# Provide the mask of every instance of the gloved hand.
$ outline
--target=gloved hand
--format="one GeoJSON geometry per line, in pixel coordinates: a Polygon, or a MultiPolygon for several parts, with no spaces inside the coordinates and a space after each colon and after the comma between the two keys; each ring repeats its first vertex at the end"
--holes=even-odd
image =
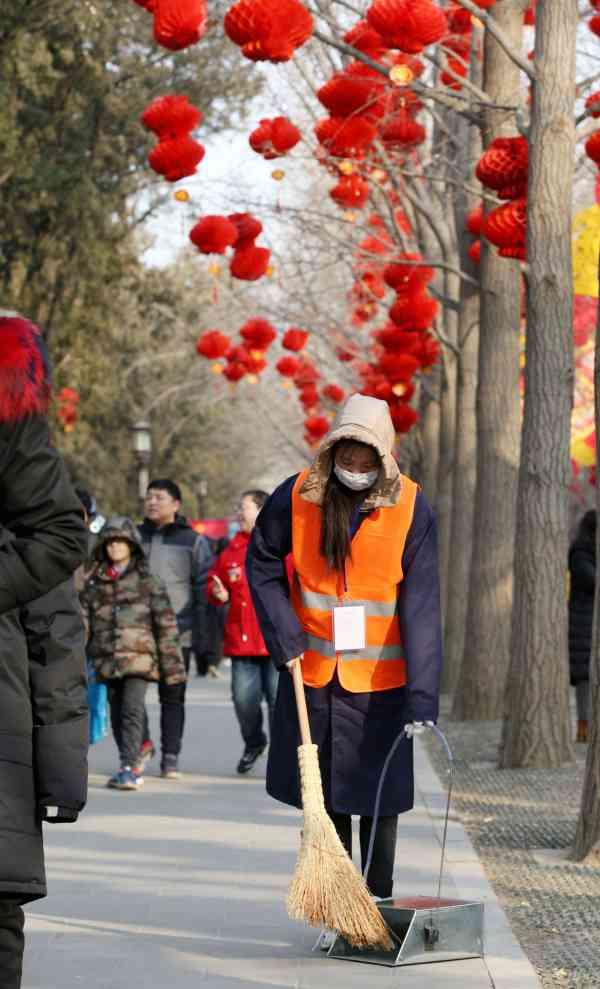
{"type": "Polygon", "coordinates": [[[433,728],[434,722],[429,720],[424,722],[420,721],[413,721],[408,723],[403,727],[407,738],[411,739],[415,735],[422,734],[425,728],[433,728]]]}

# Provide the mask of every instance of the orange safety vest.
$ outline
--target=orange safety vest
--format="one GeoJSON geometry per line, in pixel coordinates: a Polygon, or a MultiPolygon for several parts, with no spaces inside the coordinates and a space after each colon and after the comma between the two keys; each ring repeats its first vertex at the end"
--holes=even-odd
{"type": "Polygon", "coordinates": [[[299,491],[309,471],[305,470],[296,480],[292,494],[292,550],[295,572],[291,588],[291,602],[308,637],[308,647],[303,655],[302,668],[304,683],[318,688],[331,681],[337,666],[339,681],[346,690],[357,693],[391,689],[406,684],[406,665],[403,655],[397,609],[398,586],[403,579],[402,558],[406,539],[413,517],[417,485],[403,474],[400,499],[395,506],[374,510],[362,523],[352,541],[352,560],[347,560],[345,576],[329,568],[320,551],[322,516],[321,507],[302,498],[299,491]],[[344,604],[364,606],[366,619],[366,649],[335,653],[333,642],[333,608],[344,604]]]}

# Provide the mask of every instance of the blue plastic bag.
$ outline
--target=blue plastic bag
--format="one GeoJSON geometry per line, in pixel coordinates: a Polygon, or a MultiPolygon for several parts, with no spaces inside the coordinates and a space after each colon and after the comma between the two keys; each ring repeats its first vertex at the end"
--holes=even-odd
{"type": "Polygon", "coordinates": [[[92,746],[108,734],[108,700],[106,683],[97,683],[95,671],[92,666],[88,663],[88,695],[89,717],[89,741],[92,746]]]}

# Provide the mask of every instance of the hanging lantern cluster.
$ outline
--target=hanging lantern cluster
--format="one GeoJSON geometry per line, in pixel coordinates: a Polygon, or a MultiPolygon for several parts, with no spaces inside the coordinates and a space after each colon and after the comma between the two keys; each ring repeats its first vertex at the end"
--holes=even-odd
{"type": "Polygon", "coordinates": [[[296,50],[306,43],[313,33],[313,19],[306,7],[298,0],[239,0],[226,14],[224,20],[225,32],[232,42],[240,47],[243,55],[253,61],[285,62],[292,58],[296,50]]]}
{"type": "Polygon", "coordinates": [[[199,163],[203,160],[205,153],[204,146],[190,137],[191,132],[203,121],[202,112],[192,105],[184,95],[172,94],[154,100],[145,110],[140,118],[143,125],[158,136],[158,144],[149,152],[148,160],[152,169],[168,181],[173,182],[195,174],[199,163]]]}
{"type": "Polygon", "coordinates": [[[235,278],[248,281],[255,281],[264,276],[268,271],[271,254],[269,249],[257,246],[255,242],[263,230],[262,223],[249,213],[224,216],[207,216],[198,221],[190,232],[189,238],[202,254],[225,254],[228,248],[233,248],[233,255],[230,262],[230,273],[235,278]]]}
{"type": "Polygon", "coordinates": [[[135,0],[133,1],[154,15],[154,37],[156,42],[163,47],[172,51],[180,51],[198,42],[206,32],[207,24],[207,7],[206,0],[135,0]]]}
{"type": "Polygon", "coordinates": [[[476,167],[476,176],[483,185],[495,191],[499,198],[509,200],[507,203],[490,211],[484,218],[481,231],[484,237],[497,247],[500,256],[525,261],[527,202],[528,164],[529,151],[527,138],[520,137],[496,138],[482,155],[476,167]]]}
{"type": "Polygon", "coordinates": [[[271,119],[262,119],[258,127],[250,134],[249,141],[251,148],[266,160],[272,160],[284,156],[297,145],[301,138],[301,134],[297,127],[286,117],[281,116],[271,119]]]}

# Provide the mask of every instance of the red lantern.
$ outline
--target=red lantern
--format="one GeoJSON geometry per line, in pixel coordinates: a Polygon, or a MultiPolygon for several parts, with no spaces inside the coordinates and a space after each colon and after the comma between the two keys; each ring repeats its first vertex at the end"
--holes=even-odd
{"type": "Polygon", "coordinates": [[[526,236],[527,200],[523,196],[520,200],[514,200],[492,210],[485,218],[483,225],[482,232],[486,239],[496,246],[502,248],[524,248],[526,236]]]}
{"type": "Polygon", "coordinates": [[[396,261],[386,265],[383,272],[383,277],[386,284],[398,292],[414,292],[429,283],[435,274],[432,268],[423,264],[422,256],[417,253],[400,253],[396,261]],[[420,262],[412,265],[411,261],[420,262]]]}
{"type": "Polygon", "coordinates": [[[376,331],[374,334],[376,340],[386,351],[393,352],[415,353],[422,335],[416,331],[412,333],[401,329],[392,322],[380,330],[376,331]]]}
{"type": "Polygon", "coordinates": [[[205,216],[192,229],[189,235],[190,239],[202,254],[224,254],[227,248],[234,245],[238,238],[238,232],[236,226],[224,216],[205,216]]]}
{"type": "Polygon", "coordinates": [[[303,406],[307,410],[313,408],[318,405],[319,399],[318,393],[315,385],[311,383],[304,386],[299,389],[299,398],[303,406]]]}
{"type": "Polygon", "coordinates": [[[225,32],[232,41],[241,48],[244,56],[253,61],[265,60],[275,62],[287,61],[293,57],[295,50],[303,45],[311,36],[313,28],[313,19],[309,12],[299,0],[240,0],[226,13],[224,21],[225,32]]]}
{"type": "Polygon", "coordinates": [[[468,255],[475,264],[479,264],[481,260],[481,240],[477,238],[470,246],[468,250],[468,255]]]}
{"type": "Polygon", "coordinates": [[[404,147],[411,147],[423,143],[426,137],[425,129],[406,109],[402,108],[381,128],[381,139],[389,148],[404,147]]]}
{"type": "Polygon", "coordinates": [[[333,117],[345,118],[354,115],[361,115],[380,117],[384,111],[382,97],[386,87],[389,86],[388,79],[364,64],[355,62],[346,67],[344,71],[337,73],[317,91],[317,98],[333,117]]]}
{"type": "Polygon", "coordinates": [[[226,218],[235,225],[238,233],[238,239],[234,246],[239,247],[250,246],[263,230],[262,223],[249,213],[239,213],[235,214],[231,214],[226,218]]]}
{"type": "Polygon", "coordinates": [[[198,164],[204,159],[205,151],[203,146],[189,137],[181,137],[172,140],[160,141],[149,153],[148,160],[151,167],[154,171],[163,176],[170,182],[175,182],[185,177],[195,175],[198,164]]]}
{"type": "Polygon", "coordinates": [[[206,331],[199,336],[196,345],[196,350],[199,355],[209,359],[217,359],[225,356],[229,351],[231,344],[230,338],[225,334],[217,330],[206,331]]]}
{"type": "Polygon", "coordinates": [[[439,302],[422,292],[406,294],[399,294],[394,305],[390,308],[389,315],[391,320],[402,328],[414,330],[426,330],[431,326],[439,310],[439,302]]]}
{"type": "Polygon", "coordinates": [[[282,341],[282,346],[287,349],[293,352],[298,352],[302,350],[306,344],[309,336],[307,331],[297,328],[289,328],[284,334],[282,341]]]}
{"type": "Polygon", "coordinates": [[[588,157],[600,167],[600,130],[594,133],[586,142],[585,147],[585,151],[588,157]]]}
{"type": "Polygon", "coordinates": [[[294,380],[297,387],[303,390],[307,386],[314,386],[315,382],[319,380],[320,374],[311,362],[305,359],[300,359],[300,367],[296,375],[294,380]]]}
{"type": "Polygon", "coordinates": [[[526,26],[535,26],[535,6],[536,0],[531,0],[530,6],[526,10],[524,13],[524,17],[523,21],[526,26]]]}
{"type": "Polygon", "coordinates": [[[456,34],[470,34],[472,29],[472,21],[470,12],[461,7],[457,4],[453,3],[449,8],[446,13],[448,20],[449,31],[456,34]]]}
{"type": "Polygon", "coordinates": [[[276,338],[277,334],[274,328],[267,320],[260,318],[255,318],[247,321],[240,330],[240,335],[252,349],[260,351],[265,351],[276,338]]]}
{"type": "Polygon", "coordinates": [[[386,292],[386,287],[383,278],[377,271],[368,271],[361,277],[361,284],[368,293],[378,299],[383,299],[386,292]]]}
{"type": "Polygon", "coordinates": [[[448,22],[444,13],[432,0],[374,0],[367,12],[368,24],[381,35],[386,46],[410,53],[417,53],[429,45],[437,42],[448,33],[448,22]]]}
{"type": "MultiPolygon", "coordinates": [[[[522,194],[526,189],[528,170],[528,142],[526,138],[520,137],[498,138],[492,141],[480,159],[476,167],[475,173],[480,182],[489,188],[501,191],[509,187],[520,189],[522,194]]],[[[505,199],[507,194],[503,193],[505,199]]]]}
{"type": "Polygon", "coordinates": [[[590,116],[594,118],[600,118],[600,90],[593,93],[586,99],[585,106],[590,116]]]}
{"type": "Polygon", "coordinates": [[[154,0],[154,37],[158,44],[172,51],[178,51],[198,42],[205,33],[207,25],[207,15],[206,0],[154,0]]]}
{"type": "Polygon", "coordinates": [[[385,352],[378,362],[378,367],[381,373],[393,384],[399,382],[408,382],[417,370],[419,365],[417,358],[410,354],[398,352],[385,352]]]}
{"type": "Polygon", "coordinates": [[[474,236],[479,237],[481,234],[484,212],[483,205],[479,205],[474,209],[469,212],[466,218],[466,226],[468,231],[474,236]]]}
{"type": "Polygon", "coordinates": [[[365,153],[377,136],[377,131],[373,124],[361,117],[354,117],[347,119],[331,117],[320,120],[315,127],[315,133],[318,141],[332,157],[355,158],[364,157],[365,153]]]}
{"type": "Polygon", "coordinates": [[[133,0],[136,4],[150,12],[154,11],[156,4],[156,0],[133,0]]]}
{"type": "Polygon", "coordinates": [[[262,119],[258,127],[250,135],[249,142],[252,149],[263,156],[268,161],[282,156],[295,147],[301,138],[301,132],[285,117],[280,116],[272,119],[262,119]]]}
{"type": "Polygon", "coordinates": [[[440,75],[440,84],[448,88],[459,92],[462,88],[462,84],[456,77],[466,78],[468,69],[459,59],[447,59],[447,65],[440,75]]]}
{"type": "Polygon", "coordinates": [[[378,56],[386,47],[380,34],[369,25],[367,21],[361,20],[350,30],[343,37],[344,41],[358,50],[373,57],[378,56]]]}
{"type": "MultiPolygon", "coordinates": [[[[437,363],[440,357],[440,346],[437,340],[428,334],[419,334],[420,338],[418,343],[412,352],[419,362],[420,368],[424,370],[431,367],[437,363]]],[[[407,400],[406,395],[402,396],[407,400]]]]}
{"type": "Polygon", "coordinates": [[[223,374],[230,382],[235,383],[245,376],[247,372],[246,367],[240,363],[235,362],[233,363],[228,363],[224,369],[223,374]]]}
{"type": "Polygon", "coordinates": [[[324,416],[312,416],[304,422],[306,432],[312,441],[318,440],[325,436],[330,431],[330,421],[324,416]]]}
{"type": "Polygon", "coordinates": [[[597,36],[600,37],[600,15],[594,15],[588,23],[589,30],[597,36]]]}
{"type": "Polygon", "coordinates": [[[230,264],[230,271],[232,276],[238,279],[248,281],[256,281],[265,275],[269,266],[271,251],[267,249],[252,245],[241,248],[236,248],[230,264]]]}
{"type": "Polygon", "coordinates": [[[345,397],[345,391],[339,386],[333,383],[325,386],[322,391],[323,396],[335,404],[341,403],[345,397]]]}
{"type": "Polygon", "coordinates": [[[172,94],[155,99],[146,109],[140,118],[143,125],[157,135],[160,140],[171,139],[187,135],[203,121],[203,113],[190,103],[185,95],[172,94]]]}
{"type": "Polygon", "coordinates": [[[276,364],[276,369],[283,377],[294,378],[298,372],[301,364],[297,358],[290,356],[283,356],[276,364]]]}
{"type": "Polygon", "coordinates": [[[349,175],[342,175],[337,185],[332,188],[329,192],[330,197],[339,205],[345,208],[355,208],[359,209],[363,208],[368,199],[369,193],[369,183],[358,175],[353,173],[349,175]]]}
{"type": "Polygon", "coordinates": [[[403,434],[407,433],[418,420],[419,416],[412,406],[405,402],[400,402],[390,406],[390,414],[394,428],[397,433],[403,434]]]}

